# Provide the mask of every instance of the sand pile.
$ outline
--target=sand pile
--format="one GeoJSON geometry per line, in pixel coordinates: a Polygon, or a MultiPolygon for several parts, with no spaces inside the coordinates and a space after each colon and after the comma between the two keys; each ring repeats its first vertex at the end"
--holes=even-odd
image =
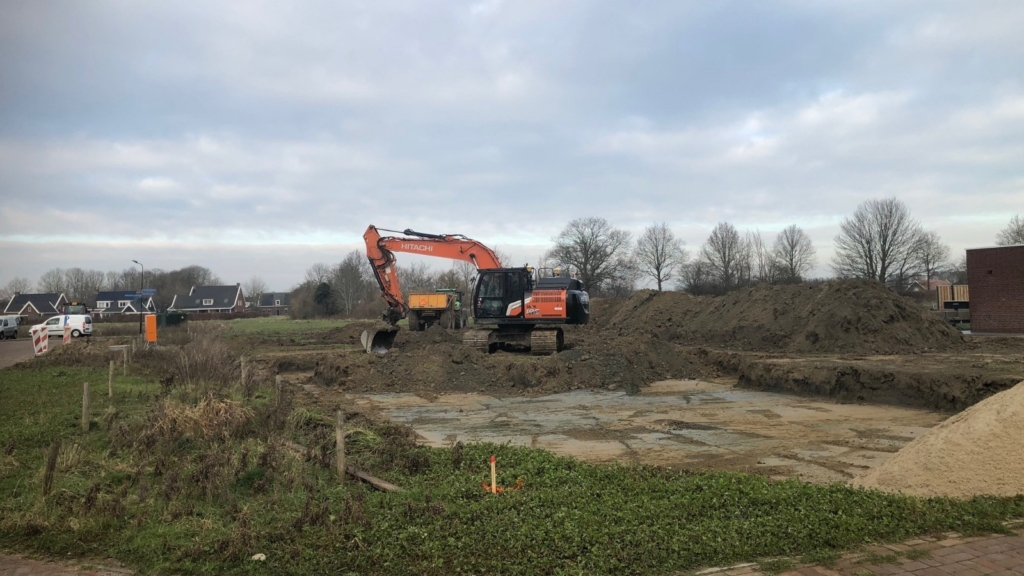
{"type": "Polygon", "coordinates": [[[817,285],[758,286],[717,297],[695,297],[684,293],[640,291],[619,308],[604,330],[620,334],[649,333],[676,343],[696,345],[704,344],[745,350],[830,353],[887,354],[958,350],[965,346],[959,332],[916,303],[894,293],[878,283],[867,281],[831,281],[817,285]]]}
{"type": "Polygon", "coordinates": [[[981,402],[950,418],[923,436],[910,443],[880,466],[855,479],[853,485],[922,496],[945,496],[966,498],[976,495],[1011,496],[1024,493],[1024,459],[1020,456],[1024,441],[1024,381],[981,402]]]}

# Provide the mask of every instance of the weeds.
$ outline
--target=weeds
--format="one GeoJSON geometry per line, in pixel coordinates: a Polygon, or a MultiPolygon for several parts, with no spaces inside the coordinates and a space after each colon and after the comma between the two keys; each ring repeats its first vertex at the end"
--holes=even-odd
{"type": "MultiPolygon", "coordinates": [[[[471,444],[436,450],[418,446],[409,429],[347,414],[350,455],[359,466],[405,488],[402,494],[379,493],[353,481],[340,485],[332,468],[333,420],[311,409],[296,409],[274,417],[273,389],[265,386],[247,403],[209,395],[193,403],[163,397],[156,402],[120,396],[119,417],[109,431],[77,432],[81,380],[96,376],[86,369],[5,370],[0,402],[7,412],[0,422],[0,446],[15,438],[22,465],[0,475],[0,539],[10,546],[58,556],[108,554],[147,573],[268,574],[338,573],[436,575],[462,573],[558,574],[578,570],[588,574],[668,574],[700,567],[783,556],[822,560],[841,550],[936,532],[998,529],[1004,519],[1024,515],[1024,499],[977,498],[969,501],[922,499],[854,489],[843,485],[817,486],[739,474],[678,472],[648,467],[590,465],[542,451],[506,445],[471,444]],[[79,446],[79,464],[53,476],[50,495],[42,499],[38,472],[53,442],[79,446]],[[520,476],[526,487],[494,497],[479,488],[489,477],[488,456],[498,455],[498,484],[511,487],[520,476]],[[306,445],[308,458],[285,448],[286,441],[306,445]],[[257,552],[268,558],[257,566],[247,559],[257,552]],[[264,429],[261,422],[280,422],[280,428],[264,429]]],[[[765,571],[784,571],[791,561],[764,560],[765,571]]],[[[238,395],[237,385],[223,392],[238,395]]]]}
{"type": "Polygon", "coordinates": [[[222,392],[233,384],[239,381],[240,365],[236,357],[222,341],[220,331],[216,326],[210,325],[204,331],[192,331],[192,340],[181,348],[172,366],[171,372],[177,385],[195,390],[204,389],[216,392],[222,392]]]}
{"type": "Polygon", "coordinates": [[[175,443],[187,435],[207,439],[227,440],[236,435],[253,419],[253,413],[238,402],[227,400],[219,400],[207,395],[194,406],[187,405],[171,399],[162,400],[152,414],[138,442],[145,446],[152,446],[157,443],[175,443]]]}
{"type": "Polygon", "coordinates": [[[60,446],[56,462],[56,468],[58,472],[67,473],[72,471],[77,468],[82,459],[83,453],[82,447],[76,443],[70,443],[60,446]]]}
{"type": "Polygon", "coordinates": [[[931,551],[923,548],[914,548],[906,552],[905,557],[910,560],[919,560],[925,558],[931,557],[931,551]]]}
{"type": "Polygon", "coordinates": [[[819,565],[827,567],[832,567],[842,556],[840,552],[836,550],[816,550],[806,554],[801,557],[801,563],[815,565],[819,565]]]}
{"type": "Polygon", "coordinates": [[[795,563],[792,559],[786,558],[776,558],[759,562],[759,567],[761,571],[767,575],[776,575],[788,571],[794,567],[795,563]]]}

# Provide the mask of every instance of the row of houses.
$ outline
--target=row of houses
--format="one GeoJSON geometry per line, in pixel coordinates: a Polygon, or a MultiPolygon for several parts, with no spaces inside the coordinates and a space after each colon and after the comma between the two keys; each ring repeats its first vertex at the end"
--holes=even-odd
{"type": "MultiPolygon", "coordinates": [[[[257,311],[265,315],[287,315],[290,302],[290,293],[278,292],[261,294],[256,302],[247,302],[239,283],[232,286],[193,286],[187,294],[175,294],[166,311],[193,313],[237,313],[257,311]]],[[[152,297],[137,298],[136,294],[123,291],[101,291],[87,304],[92,314],[100,316],[133,315],[153,313],[158,311],[152,297]]],[[[68,300],[63,293],[18,293],[12,298],[5,308],[3,314],[21,316],[29,320],[36,320],[64,313],[68,300]]]]}

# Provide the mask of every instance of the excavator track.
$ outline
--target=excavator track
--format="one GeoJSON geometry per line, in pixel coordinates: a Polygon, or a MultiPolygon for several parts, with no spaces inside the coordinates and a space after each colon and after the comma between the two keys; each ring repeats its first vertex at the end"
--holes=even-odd
{"type": "Polygon", "coordinates": [[[466,330],[463,334],[463,344],[468,347],[488,352],[491,342],[491,334],[494,330],[472,330],[466,330]]]}
{"type": "Polygon", "coordinates": [[[563,330],[560,328],[552,328],[548,329],[542,328],[534,328],[530,334],[530,351],[532,355],[549,355],[559,352],[563,347],[563,330]]]}

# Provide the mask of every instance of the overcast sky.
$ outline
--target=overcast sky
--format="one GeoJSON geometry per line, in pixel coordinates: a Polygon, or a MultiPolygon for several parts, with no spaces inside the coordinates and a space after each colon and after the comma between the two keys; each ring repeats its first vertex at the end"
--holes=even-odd
{"type": "Polygon", "coordinates": [[[335,262],[360,244],[366,224],[468,235],[512,254],[517,264],[535,260],[570,218],[599,215],[636,234],[653,221],[666,221],[693,251],[719,220],[772,235],[790,222],[804,227],[816,242],[820,274],[826,274],[838,223],[865,199],[895,195],[955,250],[988,245],[1013,214],[1024,212],[1024,2],[802,1],[785,2],[583,1],[162,2],[78,1],[5,2],[0,9],[0,285],[19,275],[34,280],[52,266],[122,269],[139,259],[150,269],[204,264],[232,284],[259,273],[274,290],[291,288],[314,261],[335,262]]]}

